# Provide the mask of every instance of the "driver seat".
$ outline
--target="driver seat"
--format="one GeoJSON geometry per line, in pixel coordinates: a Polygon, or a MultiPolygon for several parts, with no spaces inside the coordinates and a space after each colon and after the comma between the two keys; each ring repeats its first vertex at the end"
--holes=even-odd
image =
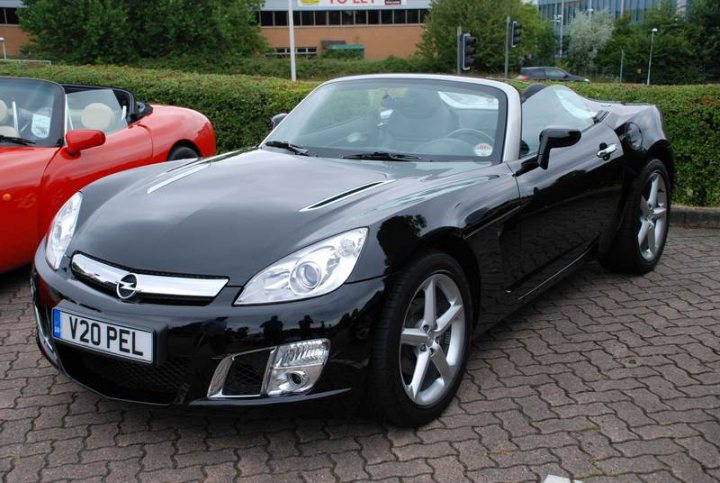
{"type": "Polygon", "coordinates": [[[420,145],[433,140],[441,138],[459,127],[459,122],[457,118],[447,105],[441,99],[436,91],[419,88],[408,88],[404,96],[395,100],[392,107],[393,111],[387,123],[386,129],[390,139],[393,149],[413,152],[420,145]]]}
{"type": "Polygon", "coordinates": [[[96,102],[87,105],[81,112],[81,122],[84,128],[93,130],[102,131],[107,134],[111,131],[111,127],[115,124],[115,116],[113,110],[108,106],[102,103],[96,102]]]}

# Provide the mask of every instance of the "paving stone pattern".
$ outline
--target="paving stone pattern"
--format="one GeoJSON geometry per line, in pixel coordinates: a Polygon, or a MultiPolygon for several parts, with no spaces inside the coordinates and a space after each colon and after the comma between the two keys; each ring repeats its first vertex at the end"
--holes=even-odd
{"type": "Polygon", "coordinates": [[[34,324],[25,269],[0,278],[0,481],[79,481],[350,481],[355,480],[484,481],[541,481],[549,474],[597,482],[720,481],[720,231],[673,229],[663,261],[655,272],[639,278],[614,275],[591,263],[475,343],[466,375],[454,403],[439,421],[415,431],[388,427],[359,416],[341,417],[314,414],[305,410],[265,410],[244,412],[150,408],[104,400],[60,376],[40,355],[34,343],[34,324]]]}

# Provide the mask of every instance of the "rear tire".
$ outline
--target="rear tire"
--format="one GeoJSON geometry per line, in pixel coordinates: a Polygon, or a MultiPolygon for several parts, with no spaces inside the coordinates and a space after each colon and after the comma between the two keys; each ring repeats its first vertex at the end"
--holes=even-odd
{"type": "Polygon", "coordinates": [[[181,145],[173,148],[169,153],[167,161],[174,161],[178,160],[198,158],[199,154],[196,150],[190,147],[181,145]]]}
{"type": "Polygon", "coordinates": [[[671,200],[671,194],[669,177],[666,167],[660,160],[652,159],[647,163],[634,182],[624,210],[622,224],[609,251],[600,257],[601,264],[611,271],[634,274],[644,274],[654,269],[663,253],[669,227],[671,200]]]}
{"type": "Polygon", "coordinates": [[[437,418],[452,401],[463,376],[470,346],[472,323],[472,310],[469,286],[463,270],[455,259],[442,252],[430,251],[424,253],[402,273],[390,291],[374,335],[369,370],[368,397],[377,417],[398,426],[415,427],[423,425],[437,418]]]}

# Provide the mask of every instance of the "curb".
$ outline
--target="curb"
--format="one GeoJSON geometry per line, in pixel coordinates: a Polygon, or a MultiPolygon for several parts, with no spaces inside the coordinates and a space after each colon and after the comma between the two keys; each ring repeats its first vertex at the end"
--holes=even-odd
{"type": "Polygon", "coordinates": [[[720,208],[688,207],[690,206],[673,206],[671,214],[671,224],[687,227],[700,228],[707,228],[720,229],[720,208]]]}

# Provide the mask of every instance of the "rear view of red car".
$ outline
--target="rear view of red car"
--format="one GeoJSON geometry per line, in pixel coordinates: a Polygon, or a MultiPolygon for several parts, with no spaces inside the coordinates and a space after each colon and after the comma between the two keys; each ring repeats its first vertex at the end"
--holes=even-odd
{"type": "Polygon", "coordinates": [[[216,153],[215,135],[211,123],[200,113],[184,108],[146,104],[136,101],[132,93],[121,89],[74,85],[61,85],[43,80],[1,77],[0,85],[0,273],[29,263],[37,246],[58,209],[77,191],[93,181],[116,172],[144,165],[172,160],[210,156],[216,153]]]}

